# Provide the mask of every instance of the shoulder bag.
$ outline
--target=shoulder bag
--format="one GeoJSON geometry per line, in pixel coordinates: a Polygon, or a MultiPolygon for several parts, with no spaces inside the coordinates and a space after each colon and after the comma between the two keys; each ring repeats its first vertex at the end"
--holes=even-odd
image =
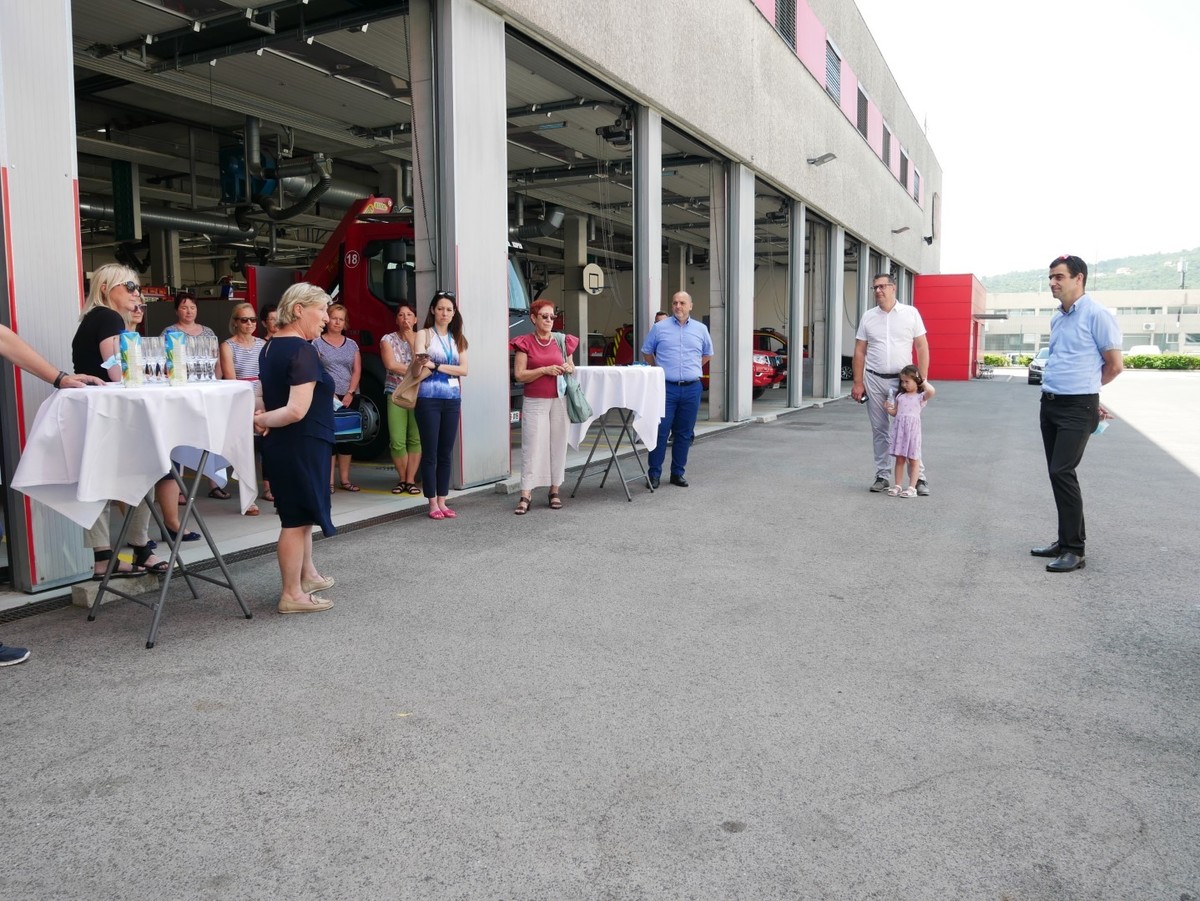
{"type": "MultiPolygon", "coordinates": [[[[572,423],[582,423],[593,417],[593,411],[584,394],[582,389],[573,373],[565,373],[563,377],[564,385],[563,397],[565,397],[568,416],[572,423]]],[[[564,363],[568,360],[565,346],[565,335],[561,333],[555,333],[555,338],[563,355],[564,363]]]]}
{"type": "Polygon", "coordinates": [[[413,358],[405,375],[390,397],[392,403],[404,409],[411,410],[415,408],[420,384],[429,373],[428,369],[421,365],[414,349],[413,358]]]}

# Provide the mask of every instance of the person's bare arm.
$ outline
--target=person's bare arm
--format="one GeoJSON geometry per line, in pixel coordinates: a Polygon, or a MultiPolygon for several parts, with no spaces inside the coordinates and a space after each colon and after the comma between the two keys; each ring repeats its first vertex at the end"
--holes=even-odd
{"type": "Polygon", "coordinates": [[[1111,349],[1103,352],[1103,357],[1104,361],[1101,374],[1101,385],[1105,385],[1111,382],[1123,372],[1123,352],[1119,349],[1111,349]]]}
{"type": "Polygon", "coordinates": [[[921,335],[914,340],[914,346],[916,350],[917,362],[917,368],[922,379],[927,379],[929,370],[929,347],[926,335],[921,335]]]}
{"type": "Polygon", "coordinates": [[[856,339],[852,361],[853,381],[851,396],[856,401],[860,401],[865,393],[864,375],[868,341],[856,339]]]}

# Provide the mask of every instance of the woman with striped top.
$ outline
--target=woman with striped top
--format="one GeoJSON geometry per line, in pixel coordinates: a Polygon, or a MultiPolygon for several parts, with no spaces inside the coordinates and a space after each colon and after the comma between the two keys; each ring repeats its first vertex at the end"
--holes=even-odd
{"type": "MultiPolygon", "coordinates": [[[[261,390],[258,382],[259,370],[259,356],[265,342],[254,334],[257,324],[257,318],[252,304],[243,302],[235,305],[230,319],[229,330],[232,336],[220,345],[221,378],[253,381],[256,398],[256,409],[262,409],[261,390]]],[[[272,500],[268,481],[264,472],[263,495],[267,500],[272,500]]],[[[256,504],[252,504],[244,515],[255,516],[260,512],[256,504]]]]}

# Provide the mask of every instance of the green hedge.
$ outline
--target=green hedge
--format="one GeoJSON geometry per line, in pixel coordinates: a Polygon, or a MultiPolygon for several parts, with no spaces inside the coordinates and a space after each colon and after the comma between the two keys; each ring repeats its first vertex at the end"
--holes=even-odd
{"type": "Polygon", "coordinates": [[[1124,367],[1132,369],[1181,370],[1200,370],[1200,355],[1172,354],[1163,354],[1161,355],[1137,355],[1124,357],[1124,367]]]}
{"type": "Polygon", "coordinates": [[[985,354],[983,358],[983,364],[995,367],[1005,367],[1010,365],[1006,356],[994,354],[985,354]]]}

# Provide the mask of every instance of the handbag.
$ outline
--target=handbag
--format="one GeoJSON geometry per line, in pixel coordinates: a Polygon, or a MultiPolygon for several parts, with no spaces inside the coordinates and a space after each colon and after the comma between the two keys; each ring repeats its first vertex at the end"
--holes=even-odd
{"type": "Polygon", "coordinates": [[[415,408],[420,384],[430,372],[423,365],[419,365],[415,354],[404,377],[391,395],[391,403],[405,409],[411,410],[415,408]]]}
{"type": "MultiPolygon", "coordinates": [[[[593,411],[582,389],[573,373],[565,373],[562,377],[564,381],[564,395],[569,420],[573,423],[582,423],[593,417],[593,411]]],[[[555,338],[563,355],[564,363],[566,362],[565,337],[562,333],[555,333],[555,338]]]]}

